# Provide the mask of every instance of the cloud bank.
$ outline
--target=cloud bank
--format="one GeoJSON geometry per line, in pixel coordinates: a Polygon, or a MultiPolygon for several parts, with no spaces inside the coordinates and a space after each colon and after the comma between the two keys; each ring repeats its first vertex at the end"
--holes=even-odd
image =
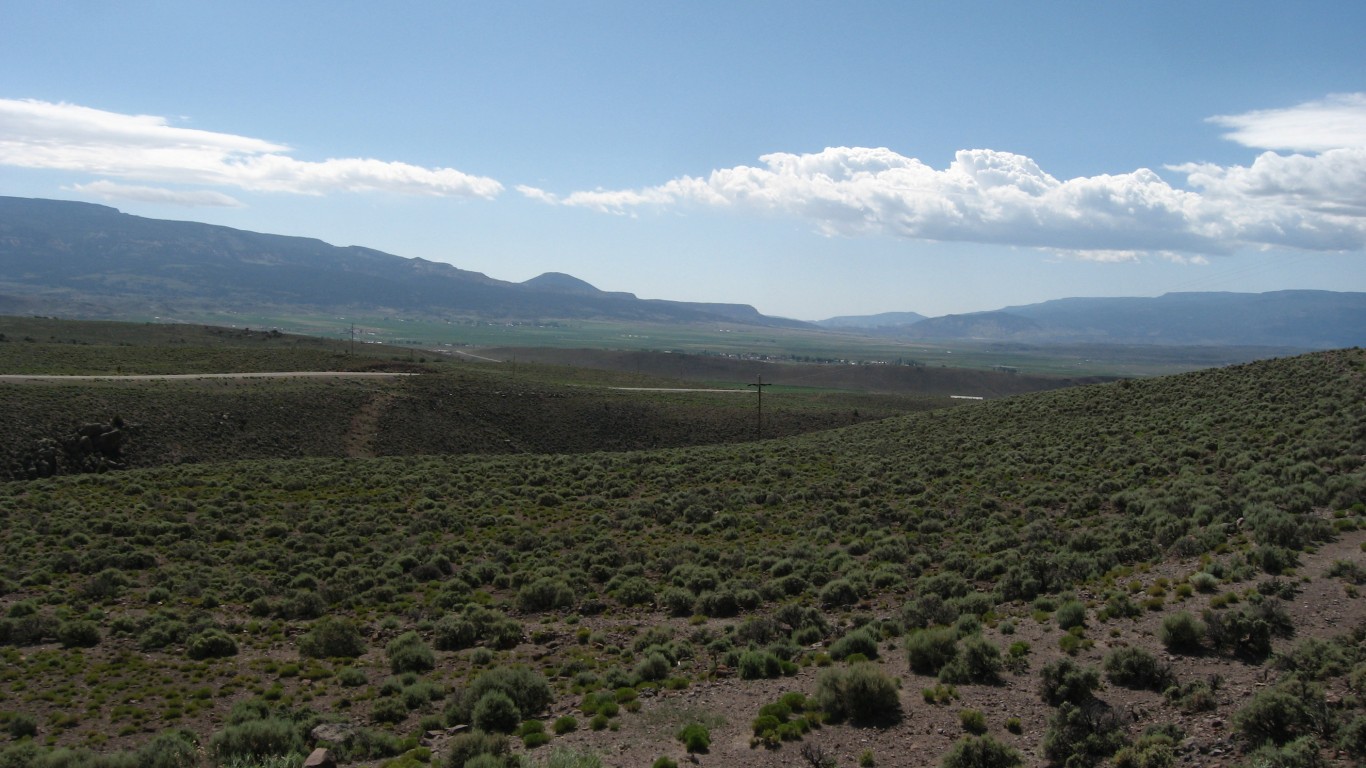
{"type": "MultiPolygon", "coordinates": [[[[71,104],[26,100],[0,99],[0,165],[24,168],[66,170],[100,176],[176,185],[229,187],[252,191],[319,195],[335,192],[381,192],[415,195],[492,199],[502,192],[502,185],[493,179],[471,175],[451,168],[426,168],[400,162],[352,157],[309,162],[290,157],[286,146],[254,138],[172,126],[161,116],[120,114],[71,104]]],[[[159,195],[178,204],[236,204],[229,195],[195,194],[143,186],[96,182],[90,191],[103,196],[121,196],[145,201],[159,195]]]]}
{"type": "Polygon", "coordinates": [[[1246,246],[1283,246],[1314,250],[1361,250],[1366,247],[1366,94],[1352,94],[1296,107],[1213,119],[1236,130],[1230,136],[1250,146],[1308,149],[1319,154],[1261,154],[1250,166],[1180,165],[1166,169],[1186,176],[1188,188],[1177,188],[1151,170],[1059,180],[1022,155],[986,149],[961,150],[943,170],[885,148],[833,147],[809,154],[773,153],[759,157],[760,165],[717,169],[705,177],[686,176],[644,189],[578,191],[561,197],[530,186],[517,189],[531,199],[621,214],[645,207],[703,206],[788,214],[808,220],[823,234],[846,236],[881,234],[911,239],[972,242],[1041,248],[1102,261],[1124,260],[1155,253],[1182,259],[1224,253],[1246,246]]]}

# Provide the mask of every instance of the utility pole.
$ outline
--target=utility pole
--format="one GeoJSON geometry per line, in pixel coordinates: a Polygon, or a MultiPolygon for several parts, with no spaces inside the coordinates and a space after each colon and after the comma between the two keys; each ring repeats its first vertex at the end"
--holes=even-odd
{"type": "Polygon", "coordinates": [[[750,383],[747,386],[756,388],[758,407],[757,431],[758,439],[762,439],[762,389],[766,386],[771,386],[771,384],[766,384],[762,382],[762,377],[760,374],[757,378],[757,383],[750,383]]]}
{"type": "Polygon", "coordinates": [[[354,356],[355,338],[355,325],[353,321],[350,326],[350,341],[349,356],[354,356]]]}

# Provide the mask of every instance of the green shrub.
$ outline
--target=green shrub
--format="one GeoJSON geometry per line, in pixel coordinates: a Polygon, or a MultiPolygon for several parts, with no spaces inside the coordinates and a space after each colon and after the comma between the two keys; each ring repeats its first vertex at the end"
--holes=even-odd
{"type": "Polygon", "coordinates": [[[1217,708],[1218,702],[1216,695],[1218,689],[1222,684],[1222,678],[1216,674],[1205,680],[1196,680],[1170,687],[1164,693],[1165,697],[1182,712],[1187,714],[1213,710],[1217,708]]]}
{"type": "Polygon", "coordinates": [[[1066,630],[1076,627],[1085,626],[1086,610],[1085,604],[1077,600],[1068,600],[1060,606],[1055,614],[1055,620],[1060,628],[1066,630]]]}
{"type": "Polygon", "coordinates": [[[523,586],[518,593],[518,607],[525,612],[538,612],[571,607],[574,602],[574,592],[564,581],[551,577],[541,577],[523,586]]]}
{"type": "Polygon", "coordinates": [[[1012,768],[1023,764],[1023,757],[1017,750],[988,736],[966,737],[959,740],[941,760],[941,768],[1012,768]]]}
{"type": "Polygon", "coordinates": [[[711,741],[709,729],[701,723],[692,723],[685,726],[678,732],[677,737],[684,745],[688,753],[706,753],[709,749],[711,741]]]}
{"type": "Polygon", "coordinates": [[[358,687],[364,685],[369,681],[364,671],[355,667],[345,667],[338,672],[336,676],[337,681],[342,685],[346,687],[358,687]]]}
{"type": "Polygon", "coordinates": [[[432,650],[417,633],[410,631],[401,635],[386,645],[386,650],[392,673],[397,674],[408,672],[420,673],[432,670],[435,666],[435,657],[432,650]]]}
{"type": "Polygon", "coordinates": [[[1324,764],[1320,755],[1322,746],[1317,738],[1310,736],[1305,736],[1293,740],[1284,745],[1266,744],[1250,752],[1247,765],[1259,768],[1321,768],[1324,764]]]}
{"type": "Polygon", "coordinates": [[[1103,665],[1108,679],[1115,684],[1132,689],[1143,689],[1162,692],[1175,683],[1175,679],[1170,667],[1145,650],[1135,647],[1124,647],[1116,649],[1106,656],[1103,665]]]}
{"type": "Polygon", "coordinates": [[[475,728],[492,733],[510,733],[517,729],[523,715],[510,696],[500,690],[492,689],[483,694],[473,707],[472,722],[475,728]]]}
{"type": "Polygon", "coordinates": [[[1121,716],[1102,702],[1093,699],[1080,705],[1063,700],[1050,720],[1043,742],[1044,753],[1054,764],[1081,767],[1095,766],[1118,751],[1125,743],[1123,724],[1121,716]]]}
{"type": "Polygon", "coordinates": [[[409,710],[405,702],[396,697],[386,696],[375,701],[371,708],[371,719],[378,723],[384,723],[393,724],[401,722],[407,718],[409,710]]]}
{"type": "Polygon", "coordinates": [[[1256,747],[1264,744],[1283,745],[1301,737],[1323,735],[1331,726],[1332,719],[1321,687],[1296,678],[1289,678],[1273,687],[1259,692],[1243,707],[1234,714],[1233,726],[1251,746],[1256,747]]]}
{"type": "Polygon", "coordinates": [[[677,762],[670,758],[663,756],[661,756],[652,763],[651,768],[678,768],[677,762]]]}
{"type": "Polygon", "coordinates": [[[477,730],[471,730],[455,735],[447,745],[446,768],[467,768],[474,760],[486,756],[492,759],[495,766],[503,768],[501,758],[508,754],[509,749],[506,737],[498,734],[492,734],[477,730]]]}
{"type": "Polygon", "coordinates": [[[452,697],[447,713],[448,722],[452,724],[470,723],[475,705],[490,690],[502,690],[516,705],[518,710],[525,716],[533,716],[544,711],[551,701],[550,689],[544,677],[532,670],[522,667],[500,667],[483,672],[462,692],[452,697]]]}
{"type": "Polygon", "coordinates": [[[220,658],[233,656],[237,655],[239,649],[235,640],[221,629],[209,629],[191,636],[187,644],[187,656],[192,659],[220,658]]]}
{"type": "Polygon", "coordinates": [[[1188,612],[1182,611],[1164,617],[1159,633],[1159,638],[1168,651],[1175,653],[1191,654],[1199,653],[1206,630],[1205,625],[1188,612]]]}
{"type": "Polygon", "coordinates": [[[24,712],[18,712],[11,715],[7,724],[7,732],[12,740],[17,740],[27,737],[36,737],[38,732],[37,721],[32,714],[24,712]]]}
{"type": "Polygon", "coordinates": [[[1044,665],[1040,670],[1039,696],[1049,706],[1057,706],[1065,702],[1078,705],[1091,701],[1093,693],[1100,685],[1100,674],[1095,668],[1081,666],[1068,657],[1044,665]]]}
{"type": "Polygon", "coordinates": [[[93,647],[99,644],[101,637],[98,627],[94,622],[83,620],[62,621],[57,628],[57,638],[63,647],[69,648],[76,647],[93,647]]]}
{"type": "Polygon", "coordinates": [[[980,635],[974,635],[963,640],[955,656],[939,671],[939,679],[944,683],[963,684],[969,683],[990,684],[999,683],[1002,664],[999,649],[993,644],[980,635]]]}
{"type": "Polygon", "coordinates": [[[861,654],[867,659],[876,659],[878,655],[879,636],[870,626],[864,626],[850,632],[833,643],[829,649],[830,656],[837,660],[842,660],[853,654],[861,654]]]}
{"type": "Polygon", "coordinates": [[[906,651],[911,670],[922,675],[938,675],[941,669],[953,659],[957,652],[958,637],[953,629],[945,627],[936,627],[912,632],[906,639],[906,651]]]}
{"type": "Polygon", "coordinates": [[[556,735],[563,735],[571,732],[577,729],[578,725],[577,718],[571,715],[565,715],[556,719],[553,724],[552,729],[556,735]]]}
{"type": "Polygon", "coordinates": [[[751,680],[756,679],[775,678],[782,675],[782,664],[780,659],[769,651],[751,650],[740,655],[738,666],[738,673],[741,679],[751,680]]]}
{"type": "Polygon", "coordinates": [[[981,735],[985,733],[987,729],[986,716],[980,710],[972,709],[964,709],[959,712],[960,723],[965,731],[970,734],[977,735],[981,735]]]}
{"type": "Polygon", "coordinates": [[[253,719],[227,725],[224,729],[210,737],[208,752],[220,763],[238,759],[260,760],[269,757],[300,753],[304,747],[303,741],[294,723],[286,719],[269,717],[271,718],[253,719]]]}
{"type": "Polygon", "coordinates": [[[826,713],[832,721],[850,720],[856,723],[878,723],[898,721],[902,717],[897,682],[869,662],[854,663],[846,669],[831,668],[823,671],[818,679],[815,693],[813,697],[818,708],[826,713]]]}
{"type": "Polygon", "coordinates": [[[314,621],[310,629],[301,639],[298,647],[302,655],[317,658],[357,658],[366,652],[366,642],[357,625],[351,620],[325,616],[314,621]]]}
{"type": "Polygon", "coordinates": [[[434,645],[437,650],[456,651],[481,645],[497,649],[506,649],[514,647],[522,641],[523,628],[520,623],[505,616],[499,611],[475,604],[465,607],[462,616],[445,616],[437,622],[434,628],[434,645]]]}

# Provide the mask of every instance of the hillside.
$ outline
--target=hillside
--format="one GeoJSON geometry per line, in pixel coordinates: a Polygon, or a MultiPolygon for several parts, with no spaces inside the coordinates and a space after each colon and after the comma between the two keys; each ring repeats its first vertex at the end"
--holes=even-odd
{"type": "MultiPolygon", "coordinates": [[[[189,744],[173,727],[195,733],[209,755],[237,760],[254,738],[262,755],[297,750],[319,720],[345,724],[323,733],[349,764],[464,764],[464,755],[507,748],[541,765],[554,748],[597,753],[603,765],[649,765],[658,757],[687,760],[679,732],[709,737],[702,764],[770,766],[800,764],[802,749],[850,764],[934,766],[953,749],[1013,751],[1027,764],[1097,765],[1122,748],[1121,759],[1225,765],[1312,753],[1323,765],[1350,766],[1366,755],[1362,671],[1366,666],[1366,602],[1360,596],[1366,504],[1366,352],[1349,349],[1176,376],[1032,394],[774,441],[649,452],[234,462],[0,484],[2,718],[12,734],[105,752],[136,749],[158,733],[163,752],[189,744]],[[492,731],[518,729],[510,740],[446,729],[472,721],[492,731]]],[[[26,740],[0,753],[11,764],[38,747],[26,740]]]]}
{"type": "MultiPolygon", "coordinates": [[[[579,453],[738,442],[756,439],[758,413],[743,381],[754,375],[755,363],[720,371],[703,358],[686,355],[657,355],[667,366],[639,362],[617,374],[578,368],[530,365],[533,360],[502,366],[424,353],[259,331],[198,326],[0,318],[0,394],[7,408],[7,428],[0,438],[0,480],[123,468],[244,459],[449,454],[579,453]],[[254,373],[333,372],[332,376],[298,375],[264,378],[254,373]],[[689,370],[707,375],[705,386],[690,381],[689,370]]],[[[762,427],[766,437],[780,437],[957,404],[932,383],[954,381],[973,392],[1006,394],[991,383],[999,374],[941,369],[929,380],[915,380],[889,391],[873,379],[847,379],[844,392],[791,385],[767,398],[762,427]]],[[[1049,377],[1022,377],[1009,383],[1037,388],[1067,386],[1076,381],[1049,377]]],[[[823,373],[819,366],[785,366],[791,379],[823,373]]]]}
{"type": "Polygon", "coordinates": [[[0,197],[0,306],[0,312],[15,314],[33,313],[112,318],[194,315],[210,312],[294,311],[390,313],[490,319],[589,318],[671,323],[741,321],[757,325],[800,326],[805,324],[763,316],[749,306],[642,300],[628,293],[607,293],[568,276],[544,275],[522,284],[492,279],[482,274],[423,259],[409,259],[358,246],[337,247],[315,239],[256,233],[199,223],[141,218],[105,206],[65,201],[0,197]]]}
{"type": "Polygon", "coordinates": [[[1309,290],[1288,290],[1254,294],[1206,292],[1170,293],[1157,297],[1067,298],[985,312],[961,314],[896,323],[885,322],[883,314],[862,318],[839,318],[839,328],[862,328],[882,335],[907,339],[970,339],[1045,344],[1129,344],[1183,346],[1260,346],[1305,349],[1328,349],[1366,344],[1366,294],[1309,290]]]}

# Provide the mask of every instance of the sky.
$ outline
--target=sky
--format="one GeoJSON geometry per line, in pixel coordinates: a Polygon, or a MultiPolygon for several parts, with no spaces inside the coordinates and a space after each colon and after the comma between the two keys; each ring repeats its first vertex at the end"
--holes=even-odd
{"type": "Polygon", "coordinates": [[[0,195],[93,201],[141,216],[199,221],[422,257],[513,282],[555,271],[644,298],[751,304],[765,314],[808,320],[899,311],[939,316],[1075,296],[1154,296],[1174,291],[1366,290],[1366,2],[1337,2],[803,2],[592,2],[262,2],[5,0],[0,6],[0,195]]]}

